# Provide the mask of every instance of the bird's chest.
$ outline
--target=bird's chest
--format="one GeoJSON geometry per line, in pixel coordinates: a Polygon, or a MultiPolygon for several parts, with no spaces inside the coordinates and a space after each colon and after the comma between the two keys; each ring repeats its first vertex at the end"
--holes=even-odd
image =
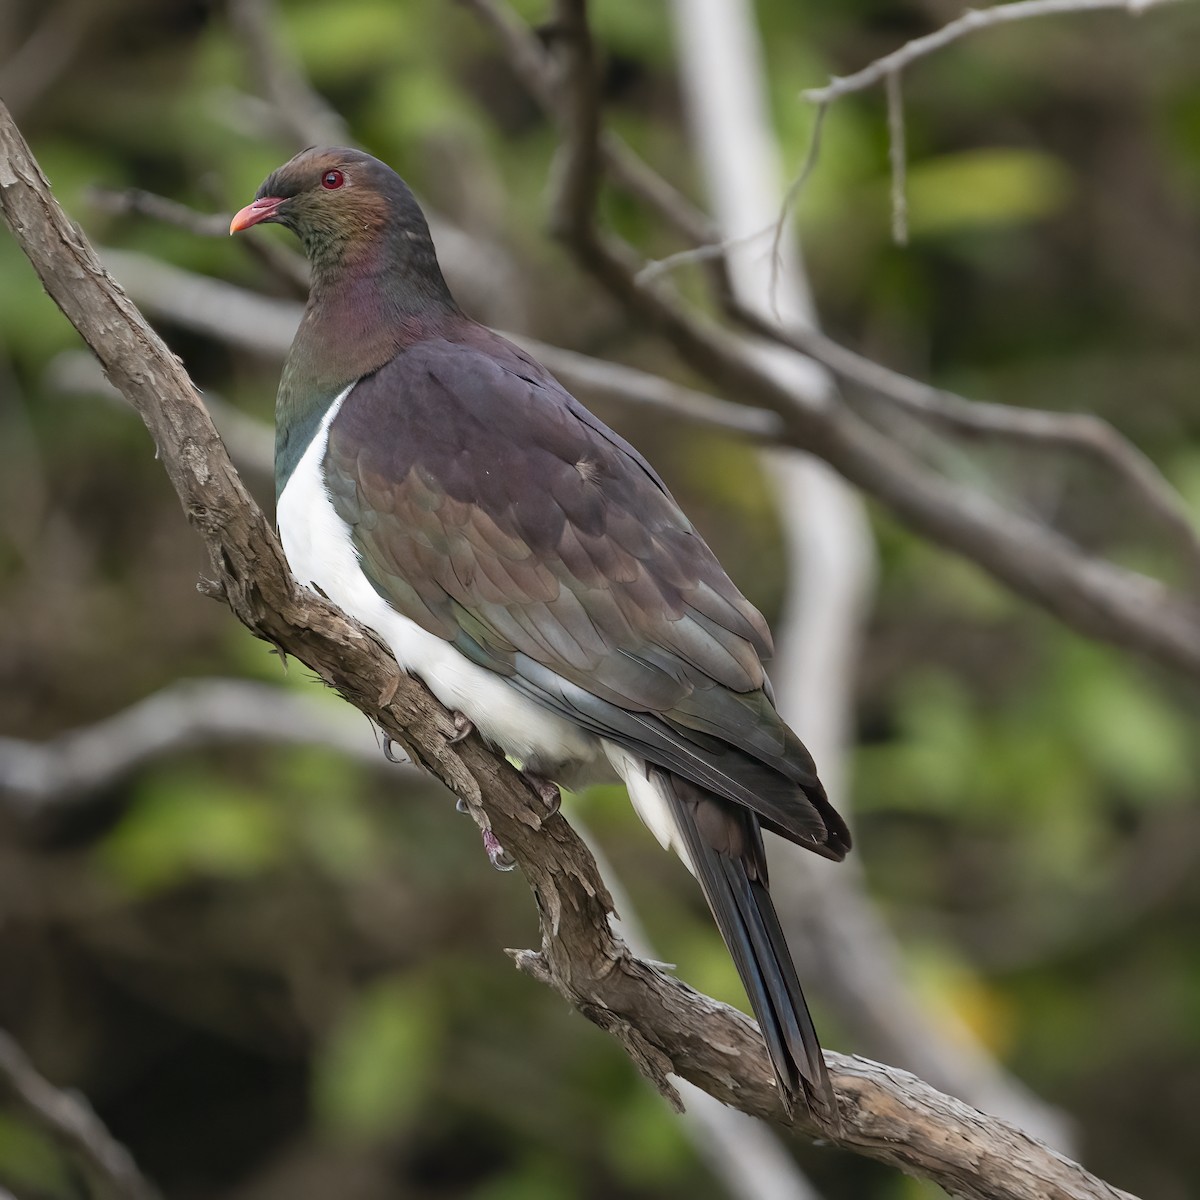
{"type": "Polygon", "coordinates": [[[502,677],[470,661],[448,642],[425,630],[390,604],[375,588],[362,568],[350,527],[335,510],[326,484],[323,465],[330,426],[350,391],[335,400],[281,493],[277,507],[277,522],[282,545],[293,575],[302,585],[319,589],[331,602],[381,636],[403,669],[420,677],[444,705],[465,715],[486,739],[530,767],[549,772],[561,764],[585,764],[599,757],[599,740],[520,693],[502,677]]]}

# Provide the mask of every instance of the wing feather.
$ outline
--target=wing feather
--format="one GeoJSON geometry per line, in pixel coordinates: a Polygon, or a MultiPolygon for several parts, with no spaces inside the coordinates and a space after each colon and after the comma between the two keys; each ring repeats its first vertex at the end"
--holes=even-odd
{"type": "Polygon", "coordinates": [[[349,526],[362,564],[377,589],[398,611],[571,719],[726,798],[758,811],[767,827],[839,857],[849,838],[825,800],[807,752],[778,716],[768,696],[764,662],[773,647],[764,619],[733,585],[651,468],[637,453],[506,341],[472,326],[456,342],[438,338],[416,343],[354,387],[331,425],[324,464],[334,506],[349,526]]]}

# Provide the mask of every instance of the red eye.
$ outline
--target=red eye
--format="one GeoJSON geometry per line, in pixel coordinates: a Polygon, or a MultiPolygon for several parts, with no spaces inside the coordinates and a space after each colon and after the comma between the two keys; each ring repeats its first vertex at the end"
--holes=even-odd
{"type": "Polygon", "coordinates": [[[339,188],[344,184],[344,176],[342,172],[338,170],[329,170],[322,177],[322,186],[327,189],[332,190],[339,188]]]}

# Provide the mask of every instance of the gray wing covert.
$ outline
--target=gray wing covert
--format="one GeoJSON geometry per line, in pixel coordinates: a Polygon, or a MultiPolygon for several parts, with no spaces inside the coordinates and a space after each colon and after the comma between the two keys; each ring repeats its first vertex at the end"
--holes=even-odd
{"type": "MultiPolygon", "coordinates": [[[[355,386],[330,428],[325,467],[335,507],[351,527],[360,559],[375,587],[398,611],[547,704],[655,761],[760,812],[770,827],[813,846],[833,832],[810,756],[765,696],[763,662],[771,653],[770,634],[760,614],[738,591],[647,463],[519,351],[497,338],[477,346],[437,339],[418,343],[355,386]]],[[[835,852],[841,834],[820,849],[835,852]]]]}

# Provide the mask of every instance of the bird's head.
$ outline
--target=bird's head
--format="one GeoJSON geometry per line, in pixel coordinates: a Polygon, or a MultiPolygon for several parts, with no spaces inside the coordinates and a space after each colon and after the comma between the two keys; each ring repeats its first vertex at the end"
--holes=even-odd
{"type": "Polygon", "coordinates": [[[408,264],[434,256],[426,219],[408,187],[388,165],[360,151],[344,148],[308,148],[274,171],[261,185],[254,200],[234,216],[229,231],[234,234],[263,223],[280,223],[297,235],[318,273],[360,262],[388,262],[408,264]]]}

